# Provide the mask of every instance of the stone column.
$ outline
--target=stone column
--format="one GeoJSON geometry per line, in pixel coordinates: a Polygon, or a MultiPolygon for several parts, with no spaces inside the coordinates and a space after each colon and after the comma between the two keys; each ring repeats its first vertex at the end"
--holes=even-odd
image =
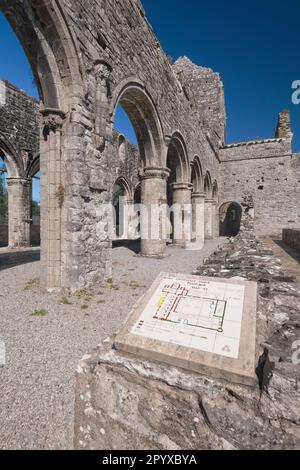
{"type": "Polygon", "coordinates": [[[141,196],[141,255],[148,257],[160,257],[164,255],[166,244],[167,210],[167,181],[170,172],[167,168],[149,167],[144,169],[141,196]]]}
{"type": "Polygon", "coordinates": [[[196,192],[192,194],[192,240],[200,245],[204,245],[205,235],[205,193],[198,193],[196,192]]]}
{"type": "Polygon", "coordinates": [[[214,201],[212,205],[212,234],[213,238],[218,238],[219,236],[220,229],[219,226],[219,215],[217,210],[217,206],[218,206],[216,201],[214,201]]]}
{"type": "Polygon", "coordinates": [[[128,199],[127,200],[127,212],[126,210],[127,218],[127,231],[126,238],[129,240],[131,240],[135,238],[135,231],[133,226],[134,224],[135,215],[134,204],[134,200],[128,199]]]}
{"type": "Polygon", "coordinates": [[[192,225],[191,214],[192,210],[191,203],[191,192],[193,186],[189,183],[175,183],[172,185],[173,193],[173,212],[174,216],[173,239],[173,244],[185,247],[187,243],[191,242],[192,232],[192,225]]]}
{"type": "Polygon", "coordinates": [[[213,206],[214,200],[210,199],[206,199],[205,202],[205,239],[212,239],[213,237],[213,206]]]}
{"type": "Polygon", "coordinates": [[[41,176],[41,260],[43,277],[41,281],[43,285],[49,289],[61,289],[62,254],[61,251],[62,225],[61,221],[62,217],[62,208],[64,203],[65,189],[66,182],[62,178],[62,152],[61,143],[62,127],[65,119],[65,115],[62,111],[55,109],[45,109],[41,111],[43,119],[41,133],[41,156],[40,160],[41,176]]]}
{"type": "Polygon", "coordinates": [[[14,177],[10,178],[7,178],[8,202],[8,222],[9,226],[8,235],[8,243],[10,248],[14,248],[29,247],[30,245],[31,208],[31,180],[27,178],[14,177]]]}

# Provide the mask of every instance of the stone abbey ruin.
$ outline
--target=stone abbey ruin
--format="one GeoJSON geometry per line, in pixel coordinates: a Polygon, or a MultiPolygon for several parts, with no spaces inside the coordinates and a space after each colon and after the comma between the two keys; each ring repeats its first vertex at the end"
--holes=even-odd
{"type": "Polygon", "coordinates": [[[0,157],[5,164],[8,200],[6,223],[0,220],[0,245],[16,250],[29,247],[41,237],[41,288],[50,292],[71,292],[103,283],[112,277],[112,244],[117,240],[139,240],[145,268],[151,259],[163,259],[167,244],[195,253],[194,274],[227,279],[237,277],[258,283],[256,364],[257,381],[254,388],[184,371],[179,368],[128,356],[115,350],[111,338],[81,362],[77,372],[74,446],[81,449],[109,448],[194,449],[279,449],[299,448],[300,397],[299,392],[299,366],[292,363],[293,345],[300,339],[299,326],[300,291],[298,274],[289,272],[270,240],[283,238],[294,249],[300,249],[300,155],[292,151],[293,132],[288,109],[280,112],[273,136],[268,139],[230,144],[226,140],[226,116],[224,87],[220,75],[183,57],[172,64],[162,49],[147,20],[140,0],[14,0],[0,0],[0,8],[15,31],[30,61],[40,95],[40,103],[5,81],[0,81],[0,157]],[[139,145],[134,145],[113,128],[117,105],[122,106],[133,124],[139,145]],[[205,241],[229,236],[231,240],[198,268],[197,255],[205,241]],[[32,211],[32,178],[41,171],[41,227],[34,227],[32,211]],[[112,204],[118,211],[114,222],[108,207],[112,204]],[[179,206],[169,218],[165,207],[179,206]]]}
{"type": "MultiPolygon", "coordinates": [[[[1,9],[18,35],[31,63],[40,93],[42,106],[39,112],[40,144],[38,146],[33,113],[38,105],[23,98],[27,112],[20,110],[20,128],[16,133],[12,107],[8,105],[15,95],[8,87],[7,120],[2,112],[5,128],[1,122],[1,149],[8,163],[10,199],[16,199],[9,204],[16,207],[9,231],[11,246],[29,244],[29,219],[27,198],[30,182],[30,168],[26,167],[27,159],[34,167],[38,153],[41,171],[41,243],[44,285],[49,288],[73,287],[92,284],[110,275],[110,243],[107,214],[101,211],[101,204],[111,202],[116,173],[109,171],[116,156],[113,132],[114,115],[117,104],[121,104],[133,123],[139,143],[141,190],[141,200],[144,206],[165,204],[167,197],[167,184],[171,181],[174,202],[204,205],[202,224],[198,224],[199,238],[217,236],[219,212],[226,219],[226,204],[241,204],[245,195],[251,194],[254,198],[255,225],[258,235],[279,235],[283,228],[296,228],[299,218],[297,196],[300,187],[299,156],[291,153],[292,134],[287,112],[280,115],[275,139],[228,146],[225,141],[226,121],[223,86],[219,75],[207,69],[193,65],[187,58],[181,58],[172,66],[163,52],[146,19],[140,1],[113,2],[69,2],[17,1],[12,4],[1,0],[1,9]]],[[[141,239],[141,252],[145,255],[163,255],[165,239],[141,239]]],[[[148,225],[162,223],[154,218],[148,225]]]]}

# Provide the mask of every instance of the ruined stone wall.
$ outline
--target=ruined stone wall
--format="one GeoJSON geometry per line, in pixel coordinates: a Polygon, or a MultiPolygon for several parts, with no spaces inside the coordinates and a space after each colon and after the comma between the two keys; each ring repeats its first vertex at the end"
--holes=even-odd
{"type": "Polygon", "coordinates": [[[272,235],[281,237],[282,229],[286,227],[299,227],[300,219],[300,210],[298,202],[300,197],[299,156],[291,154],[290,141],[287,139],[276,139],[267,141],[251,142],[226,146],[220,150],[221,163],[220,170],[220,189],[221,199],[220,204],[231,201],[241,203],[244,195],[251,194],[254,200],[255,230],[258,235],[272,235]]]}
{"type": "MultiPolygon", "coordinates": [[[[34,99],[22,91],[6,81],[0,81],[1,94],[0,109],[0,146],[1,141],[9,145],[14,151],[14,155],[20,164],[20,171],[24,170],[24,161],[26,165],[26,155],[33,156],[37,154],[39,150],[39,126],[38,119],[39,103],[34,99]],[[25,159],[23,162],[23,156],[25,159]]],[[[24,176],[21,172],[20,176],[24,176]]]]}
{"type": "MultiPolygon", "coordinates": [[[[217,156],[217,149],[213,148],[201,126],[204,113],[195,106],[184,91],[176,73],[162,49],[147,20],[140,2],[135,0],[117,1],[96,0],[88,2],[84,0],[62,0],[61,4],[76,43],[80,50],[80,60],[85,91],[84,99],[73,114],[73,130],[81,135],[66,142],[65,147],[76,148],[76,152],[69,150],[63,155],[66,160],[64,180],[70,182],[65,189],[64,207],[67,235],[63,247],[68,279],[73,279],[72,283],[93,283],[106,276],[110,276],[110,238],[105,232],[107,225],[98,211],[95,219],[95,210],[105,203],[111,200],[111,189],[115,175],[108,171],[114,149],[112,143],[113,116],[111,112],[115,98],[122,83],[140,83],[151,99],[160,121],[166,145],[170,137],[176,132],[181,132],[187,148],[188,155],[190,162],[198,154],[201,158],[203,173],[209,170],[213,181],[217,179],[219,167],[217,156]],[[103,61],[109,65],[108,91],[107,102],[103,107],[102,128],[104,132],[105,147],[102,153],[95,149],[93,131],[95,127],[95,102],[96,90],[95,63],[103,61]]],[[[157,161],[150,162],[150,166],[166,166],[166,153],[161,153],[161,162],[157,161]]]]}

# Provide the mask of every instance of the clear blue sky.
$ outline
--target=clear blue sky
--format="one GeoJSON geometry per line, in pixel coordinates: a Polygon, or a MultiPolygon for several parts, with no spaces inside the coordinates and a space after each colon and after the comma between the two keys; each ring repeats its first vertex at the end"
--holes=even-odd
{"type": "MultiPolygon", "coordinates": [[[[275,0],[216,0],[212,1],[204,0],[142,0],[147,16],[166,53],[172,56],[174,60],[183,55],[187,55],[194,62],[200,65],[210,67],[221,74],[225,87],[226,106],[228,118],[227,141],[233,142],[259,138],[273,137],[279,110],[289,108],[292,112],[292,123],[294,134],[294,150],[300,151],[300,106],[293,105],[291,101],[292,90],[291,85],[294,80],[300,80],[299,34],[300,0],[288,0],[284,2],[275,0]]],[[[4,20],[0,16],[0,78],[7,79],[31,94],[36,95],[30,68],[22,51],[4,20]]],[[[123,113],[118,111],[116,121],[116,127],[134,140],[131,130],[123,113]]]]}

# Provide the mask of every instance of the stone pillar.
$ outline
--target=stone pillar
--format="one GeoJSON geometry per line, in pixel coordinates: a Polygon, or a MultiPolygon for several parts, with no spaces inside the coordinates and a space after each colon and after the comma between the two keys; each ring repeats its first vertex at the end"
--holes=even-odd
{"type": "Polygon", "coordinates": [[[42,284],[49,289],[61,289],[62,255],[61,250],[62,226],[62,208],[64,203],[65,187],[66,182],[62,178],[62,155],[61,143],[62,127],[65,119],[65,115],[62,111],[55,109],[45,109],[41,111],[43,122],[41,128],[41,156],[40,160],[41,176],[41,244],[42,284]]]}
{"type": "Polygon", "coordinates": [[[126,238],[129,240],[131,240],[135,238],[135,230],[134,223],[135,217],[134,200],[128,199],[127,200],[127,208],[126,212],[127,216],[127,231],[126,238]]]}
{"type": "Polygon", "coordinates": [[[30,245],[31,208],[31,180],[27,178],[14,177],[10,178],[7,178],[8,202],[8,222],[9,226],[8,235],[8,243],[10,248],[14,248],[29,247],[30,245]]]}
{"type": "Polygon", "coordinates": [[[220,227],[219,221],[218,206],[216,201],[214,201],[212,205],[212,237],[214,238],[218,238],[220,233],[220,227]]]}
{"type": "Polygon", "coordinates": [[[205,239],[212,239],[213,237],[213,205],[215,201],[211,199],[206,199],[205,202],[205,239]]]}
{"type": "Polygon", "coordinates": [[[144,169],[141,196],[141,255],[148,257],[159,257],[163,256],[166,245],[167,210],[167,180],[169,176],[169,172],[168,168],[149,167],[144,169]]]}
{"type": "Polygon", "coordinates": [[[188,183],[175,183],[172,185],[173,193],[173,217],[174,221],[173,234],[173,244],[185,247],[187,243],[191,242],[192,232],[192,225],[191,214],[192,210],[191,201],[191,191],[193,186],[188,183]]]}
{"type": "Polygon", "coordinates": [[[204,244],[205,236],[205,193],[198,193],[196,192],[192,194],[192,240],[198,244],[204,244]]]}

